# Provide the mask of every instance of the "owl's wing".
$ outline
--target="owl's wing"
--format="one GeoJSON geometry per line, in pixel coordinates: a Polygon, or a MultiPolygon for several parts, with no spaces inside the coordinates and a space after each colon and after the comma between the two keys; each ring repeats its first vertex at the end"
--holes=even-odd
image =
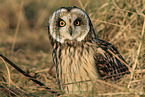
{"type": "Polygon", "coordinates": [[[111,44],[105,41],[99,39],[96,44],[98,45],[98,47],[97,51],[94,56],[95,60],[95,62],[98,72],[99,73],[101,78],[103,79],[107,79],[109,78],[113,79],[117,79],[121,77],[123,75],[127,73],[130,73],[128,68],[127,65],[127,64],[116,48],[111,44]]]}

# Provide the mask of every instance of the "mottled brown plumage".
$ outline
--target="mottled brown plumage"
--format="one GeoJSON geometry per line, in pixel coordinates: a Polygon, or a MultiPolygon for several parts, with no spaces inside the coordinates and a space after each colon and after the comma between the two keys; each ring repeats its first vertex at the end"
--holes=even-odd
{"type": "Polygon", "coordinates": [[[96,66],[99,73],[102,79],[106,79],[111,78],[115,80],[119,78],[123,75],[127,73],[129,73],[129,71],[127,67],[124,63],[126,63],[127,64],[116,48],[114,46],[107,42],[99,39],[97,45],[98,43],[99,49],[100,47],[103,51],[104,53],[103,57],[101,53],[101,55],[94,55],[96,66]],[[116,57],[112,54],[115,54],[117,56],[119,57],[116,57]]]}

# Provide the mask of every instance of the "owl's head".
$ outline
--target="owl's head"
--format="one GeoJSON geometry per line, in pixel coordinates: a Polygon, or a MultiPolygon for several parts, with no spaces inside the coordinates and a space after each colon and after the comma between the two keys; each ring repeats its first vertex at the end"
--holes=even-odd
{"type": "Polygon", "coordinates": [[[88,16],[85,11],[84,11],[81,9],[77,7],[73,6],[74,7],[62,7],[54,12],[50,18],[49,21],[49,32],[50,34],[57,42],[64,43],[64,41],[82,41],[86,36],[90,30],[90,22],[91,22],[88,16]]]}

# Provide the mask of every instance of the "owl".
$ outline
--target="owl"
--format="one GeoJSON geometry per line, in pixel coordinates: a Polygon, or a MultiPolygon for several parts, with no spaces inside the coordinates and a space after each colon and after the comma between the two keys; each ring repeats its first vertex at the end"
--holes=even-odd
{"type": "Polygon", "coordinates": [[[85,11],[75,6],[71,7],[62,7],[54,12],[51,16],[49,20],[48,32],[49,36],[53,49],[52,53],[53,61],[53,66],[55,70],[55,74],[56,80],[60,89],[65,91],[65,93],[74,94],[78,94],[91,90],[93,87],[95,80],[100,79],[106,79],[110,78],[115,80],[119,78],[123,75],[130,72],[129,71],[128,66],[127,66],[125,61],[116,48],[111,44],[105,41],[98,38],[95,33],[93,26],[89,17],[85,11]]]}

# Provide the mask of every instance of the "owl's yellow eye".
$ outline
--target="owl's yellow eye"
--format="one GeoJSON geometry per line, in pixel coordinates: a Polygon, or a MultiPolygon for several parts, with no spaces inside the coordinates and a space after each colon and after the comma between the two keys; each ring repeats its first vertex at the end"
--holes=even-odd
{"type": "Polygon", "coordinates": [[[77,26],[81,25],[80,24],[80,21],[76,21],[75,24],[77,26]]]}
{"type": "Polygon", "coordinates": [[[81,24],[81,20],[80,19],[76,19],[74,22],[75,27],[76,26],[80,26],[81,24]]]}
{"type": "Polygon", "coordinates": [[[65,21],[61,20],[60,22],[59,20],[59,25],[60,27],[64,27],[66,25],[65,21]]]}

